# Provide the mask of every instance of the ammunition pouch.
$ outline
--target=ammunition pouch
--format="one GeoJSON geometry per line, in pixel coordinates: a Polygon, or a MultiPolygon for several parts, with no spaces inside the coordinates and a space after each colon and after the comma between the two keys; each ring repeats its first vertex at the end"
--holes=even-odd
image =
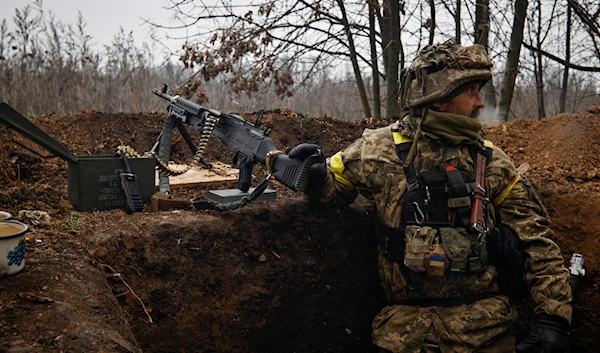
{"type": "MultiPolygon", "coordinates": [[[[445,227],[440,229],[440,234],[441,242],[444,246],[447,256],[450,261],[450,271],[455,272],[481,272],[487,268],[488,262],[488,256],[487,243],[485,238],[477,240],[476,236],[470,234],[463,228],[455,228],[445,227]]],[[[485,237],[485,233],[481,236],[485,237]]]]}
{"type": "Polygon", "coordinates": [[[425,261],[425,257],[429,254],[432,243],[437,234],[437,230],[430,227],[407,226],[405,230],[405,241],[404,264],[413,272],[426,272],[427,269],[425,261]]]}

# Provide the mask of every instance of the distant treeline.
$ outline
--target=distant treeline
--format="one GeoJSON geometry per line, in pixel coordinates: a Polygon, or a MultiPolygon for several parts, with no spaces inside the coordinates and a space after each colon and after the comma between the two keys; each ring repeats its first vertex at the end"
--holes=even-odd
{"type": "MultiPolygon", "coordinates": [[[[45,13],[38,2],[16,10],[12,19],[14,30],[10,30],[6,17],[0,21],[0,101],[6,102],[25,115],[69,114],[84,110],[108,112],[138,112],[161,111],[166,107],[165,102],[152,94],[151,89],[168,82],[179,93],[214,109],[244,113],[288,107],[307,116],[316,117],[325,115],[351,120],[364,118],[351,67],[324,70],[307,78],[303,74],[307,69],[298,64],[293,70],[298,77],[291,97],[281,98],[276,95],[273,87],[265,86],[250,96],[234,94],[219,77],[199,86],[196,80],[187,81],[192,73],[175,59],[166,60],[150,45],[135,46],[131,33],[120,32],[115,35],[111,44],[98,51],[92,48],[92,39],[86,32],[86,22],[80,15],[76,24],[66,24],[45,13]]],[[[599,104],[598,85],[594,85],[581,74],[572,74],[568,111],[581,110],[592,104],[599,104]]],[[[536,82],[522,79],[516,89],[512,107],[515,116],[535,117],[536,82]]],[[[548,115],[555,114],[559,109],[552,104],[558,101],[561,84],[558,72],[546,72],[548,115]]],[[[369,78],[365,77],[368,92],[372,92],[369,78]]]]}

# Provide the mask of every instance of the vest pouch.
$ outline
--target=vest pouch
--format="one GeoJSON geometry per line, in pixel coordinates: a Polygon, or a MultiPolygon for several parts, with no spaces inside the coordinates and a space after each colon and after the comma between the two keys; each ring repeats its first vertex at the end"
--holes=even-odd
{"type": "Polygon", "coordinates": [[[440,233],[441,243],[443,244],[447,257],[450,261],[450,270],[453,272],[465,272],[469,270],[469,257],[471,246],[470,237],[465,228],[458,228],[444,227],[439,229],[440,233]]]}
{"type": "Polygon", "coordinates": [[[488,258],[487,245],[487,238],[486,234],[483,234],[481,239],[473,245],[473,249],[476,256],[470,259],[470,268],[471,272],[481,272],[487,269],[487,265],[489,264],[488,258]]]}
{"type": "Polygon", "coordinates": [[[429,253],[425,255],[425,264],[427,268],[427,274],[429,278],[439,279],[443,277],[450,263],[447,257],[446,253],[442,244],[433,244],[429,253]]]}
{"type": "Polygon", "coordinates": [[[437,233],[437,230],[430,227],[407,226],[405,230],[405,243],[404,264],[413,272],[426,272],[427,268],[425,262],[425,255],[430,252],[430,247],[437,233]]]}

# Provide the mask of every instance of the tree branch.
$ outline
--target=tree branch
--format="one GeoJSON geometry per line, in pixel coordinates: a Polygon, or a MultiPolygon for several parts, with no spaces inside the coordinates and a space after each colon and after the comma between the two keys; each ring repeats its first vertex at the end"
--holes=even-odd
{"type": "Polygon", "coordinates": [[[562,65],[574,70],[590,72],[600,72],[600,67],[592,67],[584,66],[573,64],[552,54],[549,53],[535,47],[530,44],[523,42],[523,44],[527,49],[538,52],[540,54],[545,56],[550,59],[559,63],[562,65]]]}

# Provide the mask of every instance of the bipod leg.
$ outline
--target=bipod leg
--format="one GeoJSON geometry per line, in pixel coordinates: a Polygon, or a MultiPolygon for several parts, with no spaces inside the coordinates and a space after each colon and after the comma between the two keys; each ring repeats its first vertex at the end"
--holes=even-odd
{"type": "Polygon", "coordinates": [[[213,167],[212,163],[208,162],[207,162],[202,158],[201,157],[200,162],[202,165],[204,167],[208,169],[212,169],[213,167]]]}
{"type": "MultiPolygon", "coordinates": [[[[158,156],[160,160],[167,164],[170,159],[171,148],[172,138],[172,132],[173,128],[176,124],[177,119],[169,114],[166,118],[164,123],[163,130],[160,137],[158,148],[158,156]]],[[[169,177],[165,171],[161,170],[159,172],[159,191],[166,193],[170,192],[170,186],[169,177]]]]}
{"type": "MultiPolygon", "coordinates": [[[[197,149],[195,145],[194,145],[188,132],[181,120],[177,119],[175,122],[175,126],[177,127],[188,146],[194,155],[195,153],[196,155],[197,149]]],[[[199,162],[203,165],[202,166],[208,169],[212,169],[213,165],[210,163],[201,158],[199,162]]]]}
{"type": "Polygon", "coordinates": [[[192,143],[191,138],[191,137],[188,132],[183,125],[182,121],[178,119],[175,120],[175,125],[178,129],[188,146],[192,152],[192,154],[195,154],[197,150],[196,146],[192,143]]]}
{"type": "Polygon", "coordinates": [[[153,146],[152,147],[149,152],[150,154],[156,151],[156,150],[160,144],[161,139],[163,134],[163,131],[161,131],[161,132],[157,138],[153,146]]]}

